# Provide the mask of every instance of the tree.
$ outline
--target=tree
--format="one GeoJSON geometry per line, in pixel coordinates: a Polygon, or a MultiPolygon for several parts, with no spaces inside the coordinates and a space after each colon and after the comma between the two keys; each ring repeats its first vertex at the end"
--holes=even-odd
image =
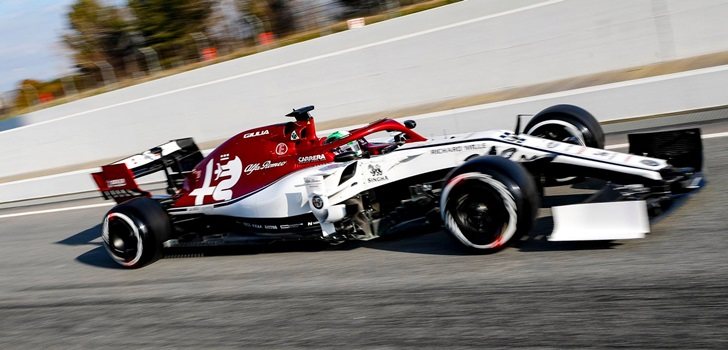
{"type": "Polygon", "coordinates": [[[63,87],[59,79],[45,82],[31,79],[26,79],[19,83],[17,93],[15,96],[14,106],[16,109],[20,109],[44,102],[49,102],[59,96],[63,96],[63,87]]]}
{"type": "Polygon", "coordinates": [[[118,8],[102,5],[96,0],[77,0],[71,7],[68,17],[71,33],[64,35],[63,39],[67,46],[73,50],[76,65],[81,69],[97,71],[96,62],[104,61],[116,68],[122,67],[126,53],[126,48],[121,45],[126,34],[127,26],[118,8]]]}
{"type": "Polygon", "coordinates": [[[340,0],[338,1],[348,9],[348,14],[353,15],[364,15],[373,13],[381,9],[383,3],[389,0],[340,0]]]}
{"type": "Polygon", "coordinates": [[[134,26],[137,31],[141,32],[146,41],[146,45],[151,47],[162,57],[166,58],[179,56],[181,47],[197,45],[194,33],[205,33],[207,20],[212,12],[212,0],[129,0],[128,5],[134,17],[134,26]]]}
{"type": "Polygon", "coordinates": [[[288,2],[284,0],[250,0],[238,6],[242,12],[254,15],[262,21],[265,31],[270,31],[278,35],[282,35],[287,34],[295,30],[295,19],[293,15],[288,2]]]}

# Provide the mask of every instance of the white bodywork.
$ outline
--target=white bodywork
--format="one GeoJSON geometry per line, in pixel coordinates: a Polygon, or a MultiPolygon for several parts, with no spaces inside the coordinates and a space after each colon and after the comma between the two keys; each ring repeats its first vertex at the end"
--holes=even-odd
{"type": "Polygon", "coordinates": [[[161,158],[161,156],[167,156],[173,153],[181,150],[181,149],[176,141],[171,141],[160,146],[161,151],[161,155],[153,153],[150,149],[141,153],[133,155],[126,158],[113,163],[111,164],[125,164],[129,169],[133,169],[148,164],[161,158]]]}
{"type": "MultiPolygon", "coordinates": [[[[669,165],[664,160],[574,145],[521,134],[516,135],[509,131],[487,131],[434,138],[427,141],[406,144],[387,154],[304,169],[291,173],[260,190],[243,198],[238,198],[209,205],[189,207],[170,213],[175,215],[196,213],[251,218],[282,218],[312,213],[305,180],[313,176],[320,176],[321,182],[317,184],[317,193],[326,197],[326,208],[338,204],[365,191],[420,174],[457,167],[471,157],[494,153],[518,161],[527,160],[553,154],[555,163],[565,163],[635,175],[654,180],[661,180],[659,170],[669,165]],[[355,175],[341,183],[342,172],[353,163],[357,163],[355,175]]],[[[244,176],[240,181],[246,181],[244,176]]]]}
{"type": "Polygon", "coordinates": [[[552,208],[552,214],[554,222],[554,229],[549,237],[549,241],[613,240],[634,239],[644,238],[646,234],[650,232],[646,201],[621,201],[619,202],[594,203],[567,205],[552,208]]]}

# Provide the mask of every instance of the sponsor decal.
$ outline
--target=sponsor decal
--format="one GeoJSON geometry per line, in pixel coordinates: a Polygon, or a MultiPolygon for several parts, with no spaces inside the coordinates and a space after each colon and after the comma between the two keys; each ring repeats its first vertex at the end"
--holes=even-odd
{"type": "Polygon", "coordinates": [[[522,138],[517,135],[513,134],[509,132],[506,132],[501,135],[500,134],[500,138],[504,139],[507,141],[519,143],[521,143],[525,142],[526,138],[522,138]]]}
{"type": "Polygon", "coordinates": [[[316,154],[318,155],[305,156],[299,157],[298,160],[299,163],[310,163],[323,161],[327,160],[324,154],[316,154]]]}
{"type": "Polygon", "coordinates": [[[380,182],[384,181],[388,181],[388,177],[385,175],[383,173],[380,166],[374,164],[370,164],[368,167],[369,172],[371,177],[367,178],[367,183],[380,182]]]}
{"type": "Polygon", "coordinates": [[[311,201],[314,208],[318,209],[322,209],[324,205],[324,201],[323,200],[320,196],[316,195],[312,197],[311,201]]]}
{"type": "Polygon", "coordinates": [[[246,166],[244,171],[246,175],[249,175],[256,171],[263,170],[280,167],[284,166],[286,163],[286,161],[278,162],[273,162],[269,160],[261,164],[262,163],[256,163],[250,164],[246,166]]]}
{"type": "Polygon", "coordinates": [[[118,187],[122,187],[126,186],[126,180],[122,178],[123,179],[116,179],[108,180],[106,181],[107,187],[111,188],[118,187]]]}
{"type": "Polygon", "coordinates": [[[319,179],[314,177],[308,177],[304,178],[304,183],[307,185],[311,185],[318,184],[322,183],[322,180],[319,179]]]}
{"type": "Polygon", "coordinates": [[[261,130],[249,133],[244,134],[243,137],[244,139],[256,137],[265,135],[269,135],[269,130],[265,129],[267,130],[261,130]]]}
{"type": "Polygon", "coordinates": [[[488,145],[485,143],[478,143],[480,144],[475,144],[465,145],[464,148],[466,150],[478,150],[487,148],[488,145]]]}
{"type": "Polygon", "coordinates": [[[368,168],[370,172],[371,176],[382,176],[383,174],[383,173],[379,165],[375,165],[371,164],[368,167],[368,168]]]}
{"type": "Polygon", "coordinates": [[[432,154],[442,154],[456,152],[460,152],[463,150],[463,146],[455,146],[451,147],[435,149],[430,150],[431,155],[432,154]]]}
{"type": "Polygon", "coordinates": [[[658,166],[659,164],[658,162],[653,160],[648,159],[644,159],[639,162],[645,165],[655,167],[653,166],[658,166]]]}
{"type": "Polygon", "coordinates": [[[282,224],[280,225],[280,229],[286,230],[289,229],[293,229],[298,228],[304,226],[304,224],[302,223],[296,223],[294,224],[282,224]]]}
{"type": "Polygon", "coordinates": [[[291,133],[291,140],[293,140],[294,141],[299,139],[299,137],[295,130],[291,133]]]}
{"type": "Polygon", "coordinates": [[[546,148],[555,148],[560,144],[557,142],[552,141],[548,142],[546,146],[548,147],[546,148]]]}
{"type": "Polygon", "coordinates": [[[241,176],[243,166],[241,161],[237,156],[230,161],[228,154],[222,154],[220,162],[215,162],[211,160],[207,163],[202,187],[193,190],[190,195],[195,197],[195,205],[202,205],[206,196],[211,196],[215,201],[230,200],[233,194],[231,188],[237,183],[241,176]],[[224,177],[224,179],[214,186],[211,185],[213,173],[215,176],[215,182],[224,177]],[[226,163],[222,163],[223,159],[226,163]]]}
{"type": "Polygon", "coordinates": [[[488,143],[478,143],[476,144],[462,145],[454,146],[443,148],[431,149],[429,154],[434,154],[436,155],[456,152],[467,151],[479,150],[488,148],[488,143]]]}
{"type": "Polygon", "coordinates": [[[285,155],[288,151],[288,146],[284,143],[278,143],[275,150],[275,153],[280,156],[285,155]]]}
{"type": "MultiPolygon", "coordinates": [[[[295,229],[303,227],[307,225],[307,223],[281,224],[280,225],[270,224],[260,224],[245,222],[243,222],[242,225],[247,228],[259,229],[274,230],[286,230],[295,229]]],[[[310,223],[308,226],[312,226],[310,223]]]]}
{"type": "Polygon", "coordinates": [[[594,156],[598,156],[603,157],[610,155],[610,152],[606,151],[601,151],[593,153],[594,156]]]}

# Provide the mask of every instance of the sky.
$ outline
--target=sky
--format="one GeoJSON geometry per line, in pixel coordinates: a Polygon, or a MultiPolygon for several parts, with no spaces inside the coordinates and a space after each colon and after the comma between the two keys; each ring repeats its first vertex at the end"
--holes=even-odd
{"type": "Polygon", "coordinates": [[[61,43],[61,36],[67,28],[66,15],[71,4],[75,0],[0,0],[0,94],[17,89],[18,82],[26,78],[44,80],[55,78],[71,71],[73,65],[70,52],[61,43]]]}
{"type": "MultiPolygon", "coordinates": [[[[18,83],[25,79],[50,80],[73,72],[72,54],[61,41],[62,35],[68,30],[67,17],[70,7],[76,0],[0,0],[0,98],[8,96],[10,92],[18,88],[18,83]]],[[[117,6],[125,4],[127,0],[100,0],[104,4],[117,6]]],[[[302,3],[329,4],[334,0],[309,0],[302,3]]],[[[220,0],[229,7],[233,6],[231,0],[220,0]]]]}

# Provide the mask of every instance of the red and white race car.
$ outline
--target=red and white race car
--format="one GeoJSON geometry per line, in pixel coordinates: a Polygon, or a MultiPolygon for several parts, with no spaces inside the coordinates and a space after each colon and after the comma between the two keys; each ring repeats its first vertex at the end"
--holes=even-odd
{"type": "Polygon", "coordinates": [[[104,197],[119,202],[103,218],[102,233],[103,243],[113,260],[125,267],[136,268],[158,259],[165,247],[194,247],[247,244],[263,241],[316,240],[338,243],[347,240],[369,240],[419,223],[440,224],[468,250],[485,252],[498,250],[528,233],[535,220],[544,186],[571,184],[590,177],[608,181],[602,190],[585,203],[552,209],[557,228],[550,237],[555,240],[616,239],[641,237],[649,230],[648,215],[658,212],[675,197],[702,186],[702,148],[699,129],[630,135],[630,154],[604,150],[604,135],[596,119],[583,109],[568,104],[550,107],[530,119],[523,132],[502,130],[475,132],[427,139],[414,131],[415,122],[383,119],[359,128],[318,138],[310,105],[288,114],[294,121],[249,130],[232,137],[204,158],[192,139],[176,140],[106,166],[92,175],[104,197]],[[154,196],[138,187],[136,178],[160,171],[166,173],[168,196],[154,196]],[[603,232],[575,232],[589,226],[604,228],[603,232]]]}

